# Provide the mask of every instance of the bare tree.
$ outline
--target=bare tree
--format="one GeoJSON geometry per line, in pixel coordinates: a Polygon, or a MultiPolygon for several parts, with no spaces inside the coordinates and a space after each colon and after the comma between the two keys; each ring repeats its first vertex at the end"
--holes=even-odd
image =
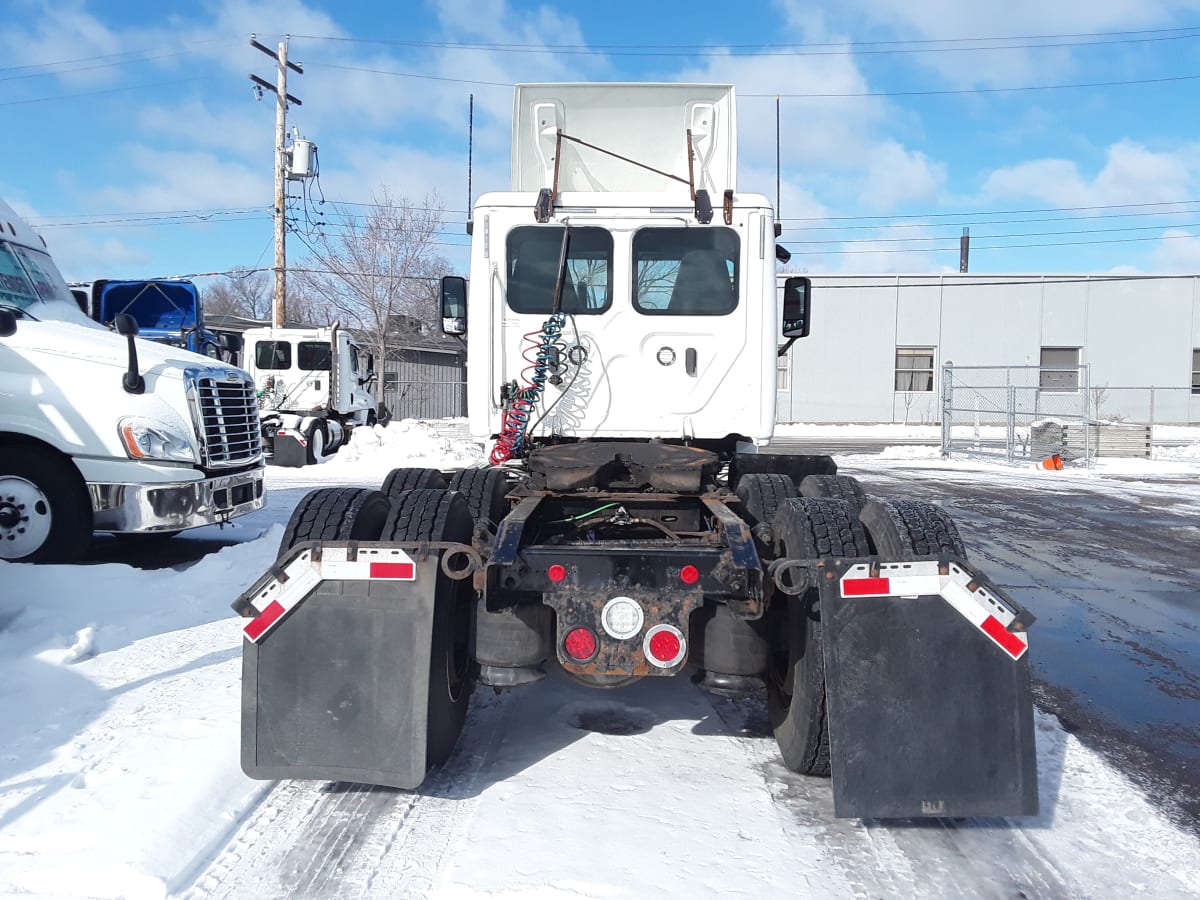
{"type": "Polygon", "coordinates": [[[299,265],[299,279],[309,292],[321,298],[331,318],[360,331],[380,362],[386,358],[389,334],[403,315],[430,324],[438,317],[437,279],[450,267],[436,250],[445,205],[433,194],[418,206],[405,197],[394,198],[384,186],[375,196],[373,209],[365,216],[335,206],[330,229],[312,245],[309,270],[299,265]]]}
{"type": "Polygon", "coordinates": [[[206,288],[203,301],[206,313],[213,315],[233,315],[256,319],[263,319],[269,316],[271,308],[271,298],[268,272],[238,265],[206,288]]]}

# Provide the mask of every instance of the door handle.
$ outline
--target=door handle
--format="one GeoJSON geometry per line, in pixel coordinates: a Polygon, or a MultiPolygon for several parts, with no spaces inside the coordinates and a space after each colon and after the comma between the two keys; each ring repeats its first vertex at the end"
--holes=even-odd
{"type": "Polygon", "coordinates": [[[693,348],[687,348],[685,354],[685,371],[688,376],[695,377],[697,373],[697,351],[693,348]]]}

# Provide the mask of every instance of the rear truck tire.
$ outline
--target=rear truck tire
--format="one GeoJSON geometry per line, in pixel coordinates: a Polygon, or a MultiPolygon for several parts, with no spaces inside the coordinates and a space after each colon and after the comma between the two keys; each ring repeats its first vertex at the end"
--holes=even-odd
{"type": "Polygon", "coordinates": [[[300,543],[311,541],[373,541],[378,540],[391,511],[391,503],[381,492],[364,488],[323,488],[312,491],[303,498],[293,511],[280,544],[279,556],[300,543]]]}
{"type": "Polygon", "coordinates": [[[490,466],[464,469],[455,472],[449,483],[450,490],[458,491],[465,497],[473,519],[476,523],[485,522],[494,534],[501,522],[508,512],[508,504],[505,498],[508,491],[507,481],[504,471],[495,467],[490,466]]]}
{"type": "Polygon", "coordinates": [[[884,558],[901,559],[947,555],[966,560],[967,552],[954,521],[944,510],[927,502],[907,500],[873,500],[866,502],[859,512],[859,517],[875,553],[884,558]]]}
{"type": "MultiPolygon", "coordinates": [[[[442,765],[451,754],[462,730],[474,684],[471,641],[474,606],[470,579],[452,580],[439,567],[435,596],[430,661],[426,757],[427,767],[442,765]]],[[[417,489],[408,492],[395,501],[383,529],[381,540],[396,542],[434,542],[445,541],[471,543],[472,519],[466,500],[457,492],[441,489],[417,489]]]]}
{"type": "Polygon", "coordinates": [[[748,473],[740,477],[736,485],[735,492],[742,502],[741,516],[752,527],[760,523],[769,524],[774,518],[777,511],[785,502],[798,496],[795,486],[789,477],[781,474],[759,473],[748,473]]]}
{"type": "Polygon", "coordinates": [[[868,500],[859,481],[851,476],[816,474],[806,476],[799,485],[799,494],[804,497],[838,499],[847,501],[855,510],[859,510],[868,500]]]}
{"type": "Polygon", "coordinates": [[[381,492],[385,494],[391,502],[397,502],[402,494],[415,489],[446,489],[447,481],[440,471],[430,468],[414,468],[394,468],[386,477],[381,487],[381,492]]]}
{"type": "Polygon", "coordinates": [[[319,464],[325,457],[326,448],[329,442],[324,423],[316,420],[309,428],[306,434],[307,450],[307,464],[319,464]]]}
{"type": "Polygon", "coordinates": [[[18,446],[0,448],[0,559],[15,562],[69,562],[78,559],[87,549],[92,535],[92,512],[86,486],[78,472],[65,458],[48,449],[18,446]]]}
{"type": "MultiPolygon", "coordinates": [[[[768,713],[783,762],[789,770],[806,775],[829,776],[830,757],[821,620],[817,590],[812,588],[797,596],[784,595],[784,609],[775,610],[777,641],[768,664],[767,691],[768,713]]],[[[783,504],[772,521],[776,558],[809,559],[820,556],[855,557],[866,555],[867,539],[851,505],[842,499],[800,498],[783,504]]]]}

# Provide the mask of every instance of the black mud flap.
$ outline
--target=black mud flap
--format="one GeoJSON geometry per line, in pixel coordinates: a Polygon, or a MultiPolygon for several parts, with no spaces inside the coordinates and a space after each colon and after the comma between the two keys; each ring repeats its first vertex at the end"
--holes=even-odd
{"type": "Polygon", "coordinates": [[[336,553],[327,545],[303,544],[241,596],[233,607],[250,618],[243,643],[242,768],[255,779],[308,779],[355,782],[415,789],[425,779],[430,658],[438,558],[414,559],[402,551],[382,546],[337,548],[336,553]]]}
{"type": "Polygon", "coordinates": [[[900,563],[861,560],[827,561],[819,581],[835,814],[839,817],[888,818],[1004,816],[1035,816],[1039,809],[1027,629],[1033,618],[993,585],[957,560],[919,560],[900,563]]]}
{"type": "Polygon", "coordinates": [[[308,458],[307,446],[300,435],[291,431],[280,430],[276,435],[274,442],[274,453],[272,461],[275,465],[285,467],[302,467],[307,464],[308,458]]]}

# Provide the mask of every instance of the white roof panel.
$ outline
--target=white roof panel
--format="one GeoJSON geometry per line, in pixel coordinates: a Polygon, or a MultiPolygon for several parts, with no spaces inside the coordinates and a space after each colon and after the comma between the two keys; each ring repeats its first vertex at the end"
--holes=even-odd
{"type": "Polygon", "coordinates": [[[734,89],[732,85],[684,84],[583,83],[516,85],[513,122],[512,163],[512,190],[533,192],[553,184],[558,131],[627,159],[623,160],[564,138],[559,166],[558,191],[607,192],[648,192],[687,196],[688,164],[687,131],[692,130],[694,186],[708,189],[715,201],[725,189],[736,189],[736,126],[734,89]],[[684,180],[676,181],[625,160],[632,160],[684,180]]]}

